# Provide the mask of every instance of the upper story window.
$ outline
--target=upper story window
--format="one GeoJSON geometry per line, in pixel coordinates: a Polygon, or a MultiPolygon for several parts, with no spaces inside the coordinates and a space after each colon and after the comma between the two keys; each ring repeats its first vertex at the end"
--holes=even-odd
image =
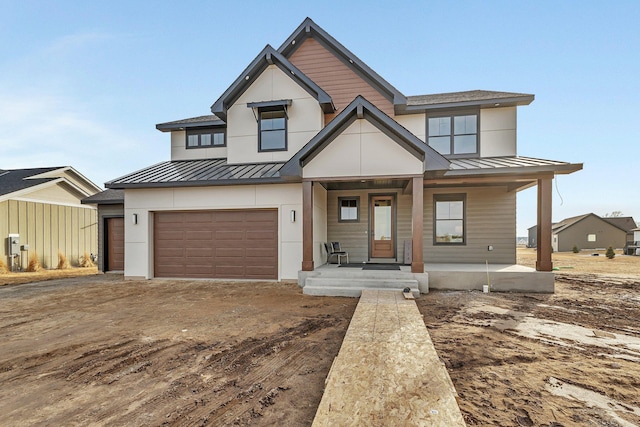
{"type": "Polygon", "coordinates": [[[466,113],[464,114],[455,114],[432,116],[428,117],[427,123],[428,144],[442,155],[449,156],[466,156],[473,155],[478,153],[478,113],[466,113]]]}
{"type": "Polygon", "coordinates": [[[280,107],[259,108],[259,151],[282,151],[287,149],[287,118],[285,110],[280,107]]]}
{"type": "Polygon", "coordinates": [[[186,149],[197,148],[201,148],[222,147],[226,146],[225,129],[221,128],[212,129],[211,127],[207,129],[188,129],[186,135],[186,149]]]}
{"type": "Polygon", "coordinates": [[[248,103],[247,107],[252,109],[255,117],[258,123],[258,152],[273,151],[287,151],[287,133],[288,109],[292,104],[292,99],[283,99],[281,100],[265,101],[248,103]]]}

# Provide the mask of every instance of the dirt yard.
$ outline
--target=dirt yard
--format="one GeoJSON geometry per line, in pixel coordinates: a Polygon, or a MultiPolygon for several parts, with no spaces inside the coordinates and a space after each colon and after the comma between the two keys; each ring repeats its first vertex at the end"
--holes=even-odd
{"type": "MultiPolygon", "coordinates": [[[[120,275],[96,275],[0,287],[0,426],[45,425],[196,425],[310,426],[323,391],[324,380],[339,348],[357,301],[350,298],[306,297],[295,284],[188,281],[123,281],[120,275]]],[[[459,395],[459,402],[468,425],[522,426],[640,426],[640,257],[617,257],[612,260],[583,254],[554,254],[554,265],[559,266],[555,295],[500,294],[475,292],[433,292],[417,300],[438,353],[447,367],[459,395]]],[[[519,262],[528,266],[535,262],[535,251],[518,250],[519,262]]],[[[0,275],[0,283],[12,283],[14,276],[0,275]]]]}

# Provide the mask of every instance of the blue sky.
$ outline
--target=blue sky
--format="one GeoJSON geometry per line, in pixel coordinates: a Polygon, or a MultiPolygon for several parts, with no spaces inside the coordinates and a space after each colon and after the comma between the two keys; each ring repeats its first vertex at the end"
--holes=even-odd
{"type": "MultiPolygon", "coordinates": [[[[0,168],[71,165],[97,184],[169,158],[169,136],[154,129],[157,123],[210,113],[209,107],[267,43],[277,48],[307,15],[406,95],[414,95],[479,89],[533,93],[537,99],[530,105],[518,109],[518,154],[584,164],[584,171],[558,177],[554,187],[553,220],[589,212],[601,215],[616,210],[640,220],[640,138],[638,132],[640,100],[640,2],[552,1],[518,2],[509,1],[429,2],[324,1],[315,3],[270,1],[218,2],[146,2],[12,1],[0,0],[0,168]]],[[[536,192],[534,188],[518,193],[518,235],[525,235],[527,227],[535,224],[536,192]]]]}

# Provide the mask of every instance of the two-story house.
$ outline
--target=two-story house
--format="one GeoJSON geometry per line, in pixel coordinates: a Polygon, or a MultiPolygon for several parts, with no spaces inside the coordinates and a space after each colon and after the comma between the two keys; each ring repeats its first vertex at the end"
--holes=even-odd
{"type": "MultiPolygon", "coordinates": [[[[406,97],[308,17],[278,49],[267,45],[210,108],[213,114],[156,125],[158,130],[171,134],[171,159],[106,183],[108,188],[125,190],[125,276],[131,278],[171,277],[296,280],[304,287],[326,261],[325,242],[339,241],[353,264],[375,262],[400,263],[409,258],[410,272],[419,281],[421,292],[430,287],[478,288],[477,280],[451,285],[452,266],[482,266],[513,266],[516,261],[516,192],[538,185],[538,224],[544,236],[551,235],[551,182],[555,174],[577,172],[583,165],[517,156],[517,108],[532,103],[534,95],[481,90],[406,97]]],[[[547,291],[554,289],[551,272],[511,288],[547,291]]],[[[551,271],[551,250],[538,252],[538,271],[551,271]]],[[[505,283],[522,279],[506,268],[505,283]]]]}

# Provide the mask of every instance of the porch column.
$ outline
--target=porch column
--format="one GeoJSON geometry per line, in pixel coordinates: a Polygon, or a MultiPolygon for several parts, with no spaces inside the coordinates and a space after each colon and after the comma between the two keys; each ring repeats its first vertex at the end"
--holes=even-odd
{"type": "Polygon", "coordinates": [[[313,181],[305,181],[302,183],[303,195],[303,207],[302,218],[303,222],[302,241],[303,252],[302,267],[302,271],[314,271],[313,250],[313,181]]]}
{"type": "Polygon", "coordinates": [[[412,258],[411,271],[414,273],[424,273],[423,246],[423,199],[424,195],[423,184],[423,176],[413,177],[413,185],[412,192],[413,196],[412,215],[412,258]]]}
{"type": "Polygon", "coordinates": [[[552,271],[552,257],[551,253],[552,247],[551,239],[552,235],[552,177],[538,178],[537,187],[537,254],[536,271],[552,271]]]}

